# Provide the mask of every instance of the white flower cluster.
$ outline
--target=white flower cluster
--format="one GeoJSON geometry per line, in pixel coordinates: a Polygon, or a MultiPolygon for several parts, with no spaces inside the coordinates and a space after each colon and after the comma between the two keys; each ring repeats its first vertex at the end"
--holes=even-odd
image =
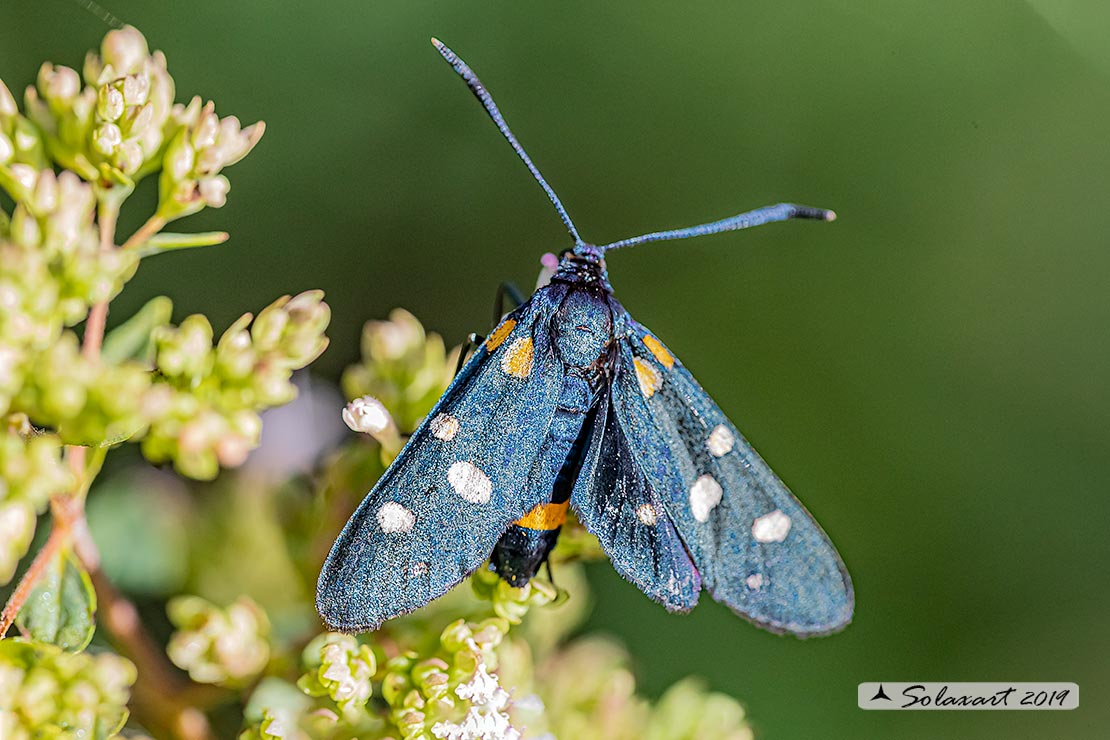
{"type": "Polygon", "coordinates": [[[489,673],[484,664],[480,662],[471,680],[458,686],[454,692],[460,697],[473,705],[461,722],[439,722],[432,727],[432,734],[441,740],[521,740],[523,734],[512,725],[507,712],[510,702],[510,695],[499,683],[497,677],[489,673]]]}

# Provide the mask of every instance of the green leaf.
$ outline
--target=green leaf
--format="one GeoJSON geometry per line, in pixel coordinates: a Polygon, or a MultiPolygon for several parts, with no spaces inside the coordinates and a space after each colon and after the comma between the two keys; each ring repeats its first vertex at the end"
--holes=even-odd
{"type": "Polygon", "coordinates": [[[172,301],[166,296],[157,296],[149,301],[134,315],[108,333],[103,342],[102,355],[105,361],[115,364],[128,360],[138,360],[144,362],[153,362],[154,346],[151,338],[154,330],[169,323],[172,313],[172,301]]]}
{"type": "Polygon", "coordinates": [[[228,232],[215,231],[188,234],[184,233],[164,232],[153,236],[137,248],[137,253],[142,257],[174,250],[198,247],[214,246],[225,242],[229,237],[228,232]]]}
{"type": "Polygon", "coordinates": [[[70,551],[64,549],[49,564],[16,619],[17,625],[34,640],[54,645],[71,652],[81,651],[91,641],[95,626],[96,595],[89,576],[70,551]]]}

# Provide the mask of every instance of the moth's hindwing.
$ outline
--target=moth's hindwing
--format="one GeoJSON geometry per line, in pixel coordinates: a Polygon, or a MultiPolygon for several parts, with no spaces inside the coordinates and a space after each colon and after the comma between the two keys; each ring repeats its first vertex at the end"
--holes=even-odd
{"type": "Polygon", "coordinates": [[[480,566],[509,524],[537,504],[542,490],[525,491],[525,481],[552,421],[563,378],[563,365],[554,357],[549,337],[553,302],[549,289],[538,291],[527,303],[509,315],[472,357],[396,459],[359,506],[336,541],[324,565],[317,586],[317,610],[331,628],[347,631],[373,630],[385,620],[418,608],[444,593],[480,566]]]}
{"type": "Polygon", "coordinates": [[[641,471],[659,496],[711,595],[757,625],[774,631],[805,635],[823,634],[843,628],[852,619],[853,593],[849,576],[836,550],[818,524],[754,450],[674,355],[655,337],[625,314],[627,330],[619,341],[613,409],[641,471]]]}
{"type": "Polygon", "coordinates": [[[582,469],[574,488],[571,500],[580,522],[597,537],[618,572],[671,611],[688,611],[696,604],[701,590],[700,578],[668,516],[658,490],[645,476],[630,448],[628,438],[612,408],[611,393],[606,392],[600,400],[582,469]]]}

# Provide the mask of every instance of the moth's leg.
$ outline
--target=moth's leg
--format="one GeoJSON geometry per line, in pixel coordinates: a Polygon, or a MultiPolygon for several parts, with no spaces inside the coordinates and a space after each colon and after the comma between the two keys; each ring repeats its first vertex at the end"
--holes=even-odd
{"type": "MultiPolygon", "coordinates": [[[[491,326],[497,326],[506,312],[504,308],[506,299],[512,302],[514,309],[525,303],[525,299],[518,288],[512,282],[503,282],[499,284],[495,297],[493,322],[491,326]]],[[[481,345],[486,338],[475,333],[471,333],[468,338],[460,353],[455,373],[456,376],[461,370],[470,351],[481,345]]]]}
{"type": "Polygon", "coordinates": [[[472,349],[476,349],[485,341],[485,337],[474,333],[470,333],[465,343],[462,347],[459,354],[454,376],[458,375],[464,365],[467,358],[472,349]]]}
{"type": "Polygon", "coordinates": [[[544,564],[546,568],[548,578],[553,587],[558,588],[555,582],[551,565],[550,560],[545,560],[544,564]]]}
{"type": "Polygon", "coordinates": [[[512,308],[517,308],[525,302],[525,298],[517,287],[512,282],[501,282],[497,290],[494,305],[494,314],[491,326],[496,326],[500,323],[505,313],[505,301],[507,297],[514,304],[512,308]]]}

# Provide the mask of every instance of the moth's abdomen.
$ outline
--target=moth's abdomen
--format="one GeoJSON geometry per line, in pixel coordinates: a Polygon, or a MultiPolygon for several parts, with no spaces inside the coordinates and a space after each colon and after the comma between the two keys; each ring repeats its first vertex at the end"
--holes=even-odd
{"type": "Polygon", "coordinates": [[[542,502],[511,525],[499,540],[491,556],[491,568],[514,587],[523,586],[534,576],[556,543],[559,531],[565,519],[571,493],[580,470],[597,397],[596,390],[586,378],[570,374],[565,379],[552,425],[528,478],[526,497],[531,498],[534,491],[542,502]]]}

